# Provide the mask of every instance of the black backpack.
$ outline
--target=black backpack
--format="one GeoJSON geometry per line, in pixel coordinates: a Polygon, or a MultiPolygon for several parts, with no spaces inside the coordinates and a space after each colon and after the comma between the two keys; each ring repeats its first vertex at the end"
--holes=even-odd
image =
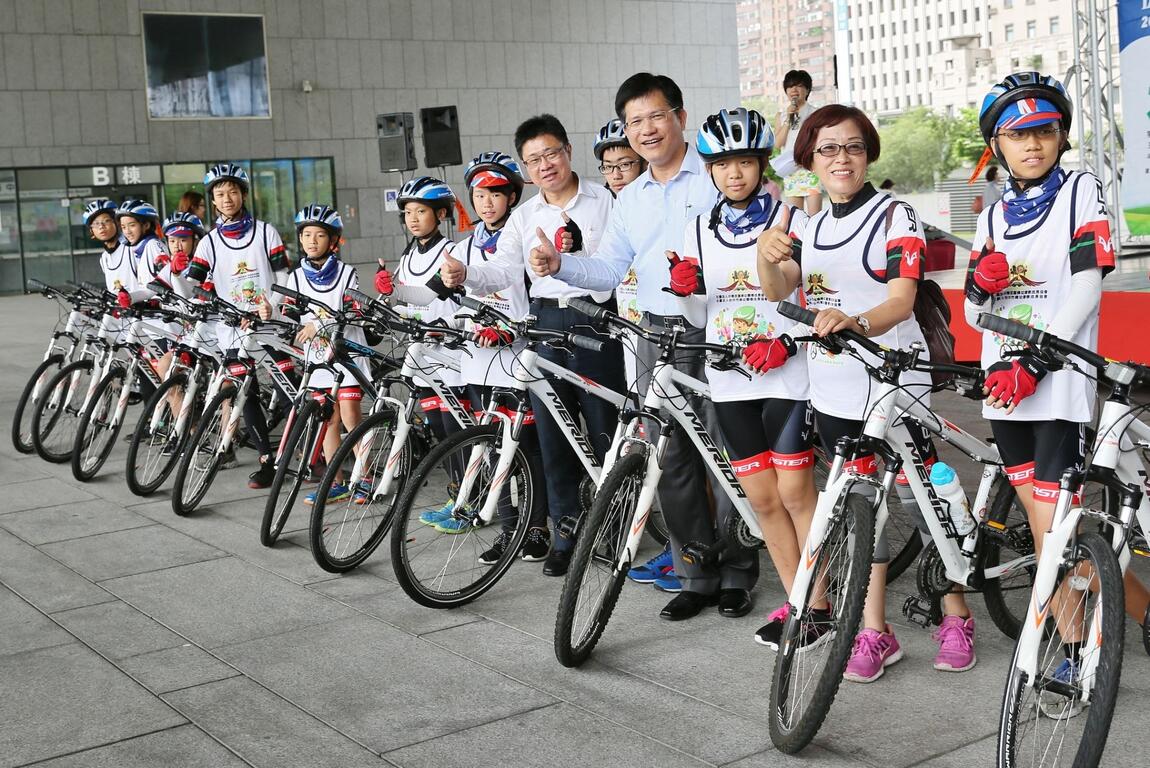
{"type": "MultiPolygon", "coordinates": [[[[935,281],[924,277],[918,283],[914,305],[914,315],[923,333],[931,362],[938,363],[951,364],[955,363],[955,338],[950,329],[952,315],[950,307],[940,286],[935,281]]],[[[937,372],[931,372],[932,382],[936,388],[946,385],[953,378],[953,374],[937,372]]],[[[886,212],[886,227],[888,232],[899,201],[891,201],[886,212]]]]}

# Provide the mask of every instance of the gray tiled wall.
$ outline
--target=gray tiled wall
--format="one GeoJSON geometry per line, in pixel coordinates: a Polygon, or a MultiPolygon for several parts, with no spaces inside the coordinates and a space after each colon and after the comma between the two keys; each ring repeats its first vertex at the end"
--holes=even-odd
{"type": "MultiPolygon", "coordinates": [[[[403,242],[396,214],[383,212],[383,189],[401,185],[399,175],[380,173],[374,116],[380,112],[415,111],[422,107],[456,104],[459,108],[464,158],[488,149],[512,150],[511,135],[520,119],[547,110],[562,118],[571,135],[578,171],[595,175],[590,147],[593,132],[612,115],[614,88],[627,76],[642,69],[669,74],[683,86],[690,124],[738,99],[734,0],[27,0],[0,0],[0,167],[75,164],[159,163],[254,157],[334,155],[339,199],[348,214],[348,257],[357,262],[397,255],[403,242]],[[147,118],[140,12],[153,11],[264,13],[274,116],[271,120],[154,121],[147,118]],[[314,92],[304,95],[298,86],[305,78],[313,83],[314,92]]],[[[448,169],[448,181],[459,190],[462,167],[448,169]]]]}

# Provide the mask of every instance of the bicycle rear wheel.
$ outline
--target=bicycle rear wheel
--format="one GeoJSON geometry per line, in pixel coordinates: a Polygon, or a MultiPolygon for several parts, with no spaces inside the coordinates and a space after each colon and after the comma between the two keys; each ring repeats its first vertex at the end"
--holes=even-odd
{"type": "Polygon", "coordinates": [[[191,441],[185,447],[178,462],[172,493],[173,512],[181,516],[189,515],[199,506],[215,478],[222,461],[221,447],[224,437],[224,426],[221,422],[221,416],[225,403],[233,407],[236,394],[234,387],[218,392],[203,412],[191,441]]]}
{"type": "Polygon", "coordinates": [[[71,463],[73,476],[78,480],[86,482],[94,478],[106,461],[113,448],[123,422],[116,420],[118,403],[125,383],[126,371],[115,367],[99,384],[78,423],[71,463]]]}
{"type": "Polygon", "coordinates": [[[386,535],[394,515],[396,504],[412,466],[410,444],[406,445],[397,457],[395,475],[387,494],[383,494],[379,488],[393,444],[396,414],[393,410],[384,410],[369,416],[345,437],[333,456],[317,489],[310,518],[309,533],[313,557],[321,568],[332,573],[343,573],[357,567],[375,550],[386,535]],[[361,468],[360,475],[351,486],[351,496],[345,500],[328,502],[328,495],[341,468],[349,481],[357,463],[361,468]]]}
{"type": "MultiPolygon", "coordinates": [[[[171,408],[170,397],[186,391],[188,377],[184,374],[178,374],[164,381],[144,406],[133,432],[127,455],[125,475],[127,484],[132,493],[139,496],[146,496],[156,491],[175,468],[187,436],[176,434],[176,422],[179,415],[171,408]],[[152,428],[153,417],[159,412],[156,429],[152,428]]],[[[189,424],[194,424],[199,410],[194,403],[189,414],[189,424]]]]}
{"type": "MultiPolygon", "coordinates": [[[[1034,553],[1034,542],[1025,511],[1017,500],[1017,494],[1004,478],[996,484],[991,504],[987,528],[983,531],[981,571],[1034,553]]],[[[997,628],[1010,639],[1017,639],[1029,604],[1037,564],[1036,562],[995,579],[987,579],[981,588],[988,614],[997,628]]]]}
{"type": "Polygon", "coordinates": [[[589,514],[580,531],[560,596],[554,636],[555,653],[560,663],[567,667],[578,667],[589,657],[606,627],[622,588],[630,563],[618,564],[646,476],[646,454],[632,452],[618,460],[600,486],[589,514]]]}
{"type": "MultiPolygon", "coordinates": [[[[875,535],[873,509],[867,498],[845,491],[838,501],[817,554],[808,590],[800,605],[793,608],[783,627],[776,659],[770,697],[770,734],[773,743],[780,751],[793,754],[804,748],[817,734],[837,694],[853,645],[867,592],[875,535]],[[816,621],[805,608],[829,600],[831,609],[829,621],[816,621]]],[[[810,544],[804,548],[804,557],[809,557],[810,544]]]]}
{"type": "Polygon", "coordinates": [[[34,449],[41,458],[52,463],[64,463],[70,460],[75,441],[76,430],[84,400],[93,380],[94,362],[88,358],[74,362],[61,368],[45,386],[43,394],[35,405],[32,420],[31,438],[34,449]]]}
{"type": "Polygon", "coordinates": [[[1043,628],[1028,626],[1016,646],[1003,701],[999,729],[997,765],[1001,767],[1021,765],[1046,768],[1054,765],[1088,768],[1099,765],[1109,733],[1120,676],[1123,649],[1124,601],[1122,576],[1117,558],[1107,541],[1096,533],[1082,533],[1063,562],[1043,628]],[[1086,639],[1076,663],[1067,658],[1067,653],[1079,631],[1086,639]],[[1063,630],[1075,626],[1080,619],[1082,623],[1072,637],[1063,636],[1063,630]],[[1033,680],[1024,669],[1029,665],[1037,671],[1033,680]]]}
{"type": "Polygon", "coordinates": [[[404,591],[419,604],[435,608],[452,608],[469,603],[491,588],[515,561],[528,529],[537,486],[524,452],[517,448],[505,478],[495,519],[482,525],[477,516],[492,494],[496,467],[502,455],[501,424],[491,424],[465,429],[440,442],[416,468],[397,503],[391,545],[393,570],[404,591]],[[429,511],[444,510],[450,503],[450,515],[433,526],[421,517],[429,511]],[[466,472],[471,486],[466,498],[460,495],[460,481],[466,472]]]}
{"type": "Polygon", "coordinates": [[[36,406],[42,398],[48,383],[63,364],[64,358],[63,354],[54,354],[43,360],[31,375],[22,392],[14,413],[11,434],[14,447],[19,453],[30,454],[35,450],[32,440],[32,419],[36,406]]]}
{"type": "Polygon", "coordinates": [[[279,453],[275,458],[276,470],[266,501],[260,528],[260,540],[263,545],[269,547],[273,546],[284,528],[302,485],[314,461],[318,458],[316,454],[321,447],[317,443],[322,424],[319,404],[308,398],[289,420],[290,431],[279,453]]]}

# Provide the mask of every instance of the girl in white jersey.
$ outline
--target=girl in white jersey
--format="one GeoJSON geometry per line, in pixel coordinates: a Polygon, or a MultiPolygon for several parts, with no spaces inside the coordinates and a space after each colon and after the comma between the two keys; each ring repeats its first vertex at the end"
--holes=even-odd
{"type": "MultiPolygon", "coordinates": [[[[254,219],[245,206],[251,185],[246,171],[235,163],[221,163],[211,167],[205,176],[204,187],[218,215],[215,228],[200,241],[185,276],[241,310],[255,313],[264,302],[275,308],[280,298],[270,291],[271,285],[284,282],[289,265],[285,248],[278,232],[268,223],[254,219]]],[[[258,469],[249,476],[249,487],[255,489],[270,487],[274,474],[266,418],[260,405],[258,381],[253,381],[245,404],[243,417],[253,436],[260,454],[258,469]]],[[[221,324],[218,329],[220,347],[225,351],[225,364],[239,358],[242,336],[240,329],[221,324]]],[[[281,368],[287,373],[295,368],[286,356],[276,353],[281,368]]]]}
{"type": "MultiPolygon", "coordinates": [[[[813,215],[807,224],[800,253],[760,249],[759,274],[766,296],[780,301],[802,286],[808,307],[818,312],[813,330],[819,337],[847,328],[891,347],[906,348],[925,339],[912,313],[925,250],[921,226],[913,207],[881,194],[865,181],[868,165],[879,157],[879,136],[867,116],[854,107],[831,105],[812,112],[795,139],[796,162],[813,171],[830,194],[832,206],[813,215]]],[[[842,436],[858,437],[871,405],[872,383],[861,362],[847,355],[832,355],[818,345],[809,345],[810,396],[821,443],[829,449],[842,436]]],[[[857,682],[871,682],[902,657],[901,648],[885,618],[885,587],[889,553],[885,534],[879,536],[864,613],[864,627],[859,633],[844,677],[857,682]]],[[[940,645],[933,666],[940,671],[963,671],[975,665],[974,624],[962,594],[956,591],[943,598],[943,622],[935,636],[940,645]]],[[[900,382],[926,403],[930,380],[926,374],[904,374],[900,382]]],[[[933,463],[933,446],[925,432],[908,423],[925,464],[933,463]]],[[[874,454],[856,457],[852,463],[861,473],[877,472],[874,454]]]]}
{"type": "MultiPolygon", "coordinates": [[[[294,221],[300,246],[300,264],[287,278],[285,286],[311,299],[312,303],[301,311],[294,308],[293,299],[285,298],[280,306],[284,315],[300,321],[301,327],[295,338],[297,344],[306,345],[309,363],[324,363],[330,358],[331,345],[324,331],[332,316],[323,310],[343,311],[346,290],[359,288],[356,270],[337,257],[343,229],[342,217],[328,205],[310,204],[297,212],[294,221]]],[[[343,375],[338,392],[338,402],[331,415],[324,435],[323,450],[326,459],[331,460],[341,441],[341,425],[351,432],[362,420],[361,402],[363,395],[362,388],[346,367],[339,363],[338,368],[343,375]]],[[[321,402],[335,381],[335,373],[326,369],[313,371],[309,383],[316,400],[321,402]]],[[[328,501],[339,501],[351,496],[351,489],[343,483],[343,473],[339,471],[329,490],[328,501]]],[[[343,337],[365,347],[366,341],[362,328],[347,326],[343,337]]],[[[272,315],[271,305],[261,304],[260,315],[266,319],[272,315]]],[[[305,497],[305,504],[313,504],[316,496],[312,493],[305,497]]],[[[364,363],[359,369],[368,370],[364,363]]]]}
{"type": "MultiPolygon", "coordinates": [[[[695,144],[721,197],[711,214],[699,216],[686,224],[683,258],[669,252],[672,292],[684,298],[684,315],[706,329],[706,341],[743,349],[741,370],[707,367],[707,378],[727,453],[760,523],[767,548],[786,591],[791,588],[816,502],[807,365],[788,333],[795,323],[782,317],[752,279],[756,272],[756,247],[761,235],[765,247],[789,252],[800,245],[808,215],[773,198],[761,188],[764,169],[774,145],[774,134],[759,112],[738,108],[709,116],[697,133],[695,144]]],[[[756,633],[756,641],[775,649],[790,607],[785,605],[770,614],[767,624],[756,633]]],[[[812,606],[813,626],[830,628],[828,604],[812,606]]],[[[787,299],[797,301],[796,290],[787,299]]]]}
{"type": "MultiPolygon", "coordinates": [[[[1084,460],[1084,425],[1091,420],[1096,388],[1093,379],[1072,370],[1047,371],[1035,357],[1005,355],[1023,345],[978,328],[976,321],[980,311],[1005,316],[1092,350],[1096,349],[1102,277],[1114,267],[1111,232],[1100,181],[1090,173],[1062,170],[1059,159],[1068,146],[1072,107],[1062,83],[1033,71],[1012,74],[986,94],[980,112],[980,131],[1008,175],[1005,193],[998,203],[985,209],[979,216],[975,240],[982,248],[972,253],[966,286],[966,320],[982,334],[982,363],[987,369],[984,415],[988,419],[1011,481],[1026,511],[1037,545],[1050,526],[1062,472],[1084,460]]],[[[1150,593],[1128,569],[1125,590],[1127,612],[1139,623],[1144,622],[1150,593]]],[[[1074,674],[1075,649],[1070,649],[1055,676],[1067,681],[1074,674]]]]}

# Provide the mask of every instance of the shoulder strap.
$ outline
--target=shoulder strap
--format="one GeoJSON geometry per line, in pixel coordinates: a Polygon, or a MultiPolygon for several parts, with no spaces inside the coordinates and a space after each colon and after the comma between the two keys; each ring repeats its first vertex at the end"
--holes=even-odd
{"type": "Polygon", "coordinates": [[[695,219],[696,231],[697,251],[699,255],[699,266],[702,268],[703,254],[701,230],[702,218],[697,216],[695,219]]]}

